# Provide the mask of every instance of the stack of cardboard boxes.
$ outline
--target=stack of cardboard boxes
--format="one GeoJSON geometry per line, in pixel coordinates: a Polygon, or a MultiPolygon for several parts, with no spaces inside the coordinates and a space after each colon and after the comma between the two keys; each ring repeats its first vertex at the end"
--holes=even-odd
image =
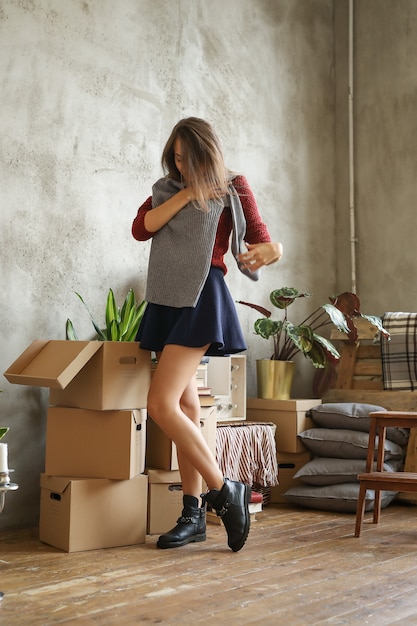
{"type": "MultiPolygon", "coordinates": [[[[33,341],[3,375],[12,383],[50,388],[46,432],[45,471],[41,476],[40,540],[69,552],[144,543],[147,534],[162,534],[174,526],[182,508],[182,488],[175,445],[147,415],[146,402],[152,373],[151,352],[141,350],[137,342],[61,341],[33,341]]],[[[206,392],[201,396],[200,427],[211,450],[216,456],[216,434],[218,421],[246,420],[246,356],[238,355],[231,357],[213,357],[201,364],[196,373],[198,384],[206,392]]]]}
{"type": "Polygon", "coordinates": [[[140,349],[138,343],[84,341],[34,341],[4,374],[11,383],[50,387],[47,420],[45,473],[41,475],[40,540],[69,552],[144,543],[146,538],[147,520],[148,476],[144,474],[147,418],[146,403],[151,373],[150,353],[140,349]]]}

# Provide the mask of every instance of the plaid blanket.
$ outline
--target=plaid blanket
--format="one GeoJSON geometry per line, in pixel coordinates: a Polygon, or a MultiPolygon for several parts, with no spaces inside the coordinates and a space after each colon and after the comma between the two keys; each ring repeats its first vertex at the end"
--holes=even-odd
{"type": "Polygon", "coordinates": [[[383,315],[382,320],[383,325],[390,334],[390,340],[381,342],[382,369],[383,371],[383,384],[385,390],[406,390],[413,391],[417,390],[417,313],[395,312],[388,312],[383,315]]]}

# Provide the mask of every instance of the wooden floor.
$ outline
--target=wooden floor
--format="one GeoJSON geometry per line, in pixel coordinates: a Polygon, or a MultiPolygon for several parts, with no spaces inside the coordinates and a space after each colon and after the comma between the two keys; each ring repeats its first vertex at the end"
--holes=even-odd
{"type": "Polygon", "coordinates": [[[173,550],[159,550],[155,548],[156,537],[148,537],[145,545],[68,554],[38,542],[36,529],[0,532],[0,590],[5,594],[0,606],[0,625],[5,626],[73,624],[107,626],[145,624],[226,624],[235,625],[252,624],[298,626],[359,624],[367,625],[417,624],[417,508],[413,505],[392,504],[382,511],[382,520],[377,527],[369,523],[369,513],[360,538],[354,538],[354,515],[329,513],[290,508],[266,507],[253,524],[246,546],[237,554],[227,549],[224,528],[210,523],[208,541],[173,550]]]}

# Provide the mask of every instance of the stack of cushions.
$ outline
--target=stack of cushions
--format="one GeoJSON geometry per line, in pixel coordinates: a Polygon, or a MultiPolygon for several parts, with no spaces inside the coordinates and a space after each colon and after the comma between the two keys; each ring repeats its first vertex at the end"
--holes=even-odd
{"type": "MultiPolygon", "coordinates": [[[[375,411],[386,411],[381,406],[357,403],[326,403],[312,408],[307,413],[318,427],[304,431],[298,435],[306,447],[311,453],[313,458],[296,473],[294,478],[301,480],[303,484],[289,489],[284,495],[292,502],[310,508],[321,510],[356,513],[359,488],[358,474],[365,471],[370,425],[369,413],[375,411]]],[[[386,434],[384,464],[384,471],[399,471],[403,466],[409,434],[408,429],[388,428],[386,434]]],[[[385,507],[396,497],[396,492],[381,491],[381,507],[385,507]]],[[[365,511],[374,510],[374,491],[368,490],[366,496],[365,511]]]]}

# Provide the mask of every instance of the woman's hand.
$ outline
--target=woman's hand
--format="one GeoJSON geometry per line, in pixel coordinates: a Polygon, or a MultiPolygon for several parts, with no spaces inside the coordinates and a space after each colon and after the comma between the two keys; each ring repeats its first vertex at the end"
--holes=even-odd
{"type": "Polygon", "coordinates": [[[279,242],[263,242],[265,243],[251,244],[246,244],[248,249],[247,251],[238,256],[239,261],[246,266],[249,270],[254,271],[262,267],[279,261],[283,253],[283,245],[279,242]]]}
{"type": "Polygon", "coordinates": [[[154,208],[146,213],[144,221],[144,225],[147,231],[152,233],[157,231],[170,221],[182,208],[195,199],[195,194],[191,188],[184,188],[178,192],[162,204],[154,208]]]}

